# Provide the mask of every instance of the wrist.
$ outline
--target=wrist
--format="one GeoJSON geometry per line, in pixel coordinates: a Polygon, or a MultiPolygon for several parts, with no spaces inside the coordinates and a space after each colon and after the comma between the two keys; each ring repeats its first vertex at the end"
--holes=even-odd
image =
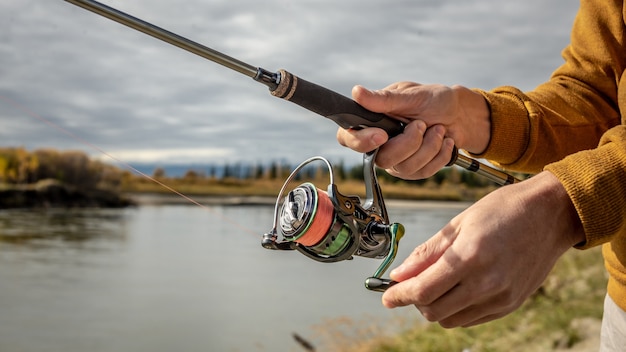
{"type": "Polygon", "coordinates": [[[459,85],[451,86],[457,97],[457,115],[463,138],[455,138],[458,147],[467,151],[473,154],[480,154],[484,153],[488,146],[491,138],[491,123],[489,107],[484,97],[480,94],[468,88],[459,85]]]}
{"type": "Polygon", "coordinates": [[[530,179],[519,184],[524,190],[529,192],[528,203],[524,206],[533,208],[536,216],[528,218],[533,221],[551,224],[552,228],[546,235],[550,233],[555,235],[554,240],[560,244],[566,249],[585,242],[586,238],[579,216],[568,194],[563,186],[555,175],[547,171],[543,171],[530,179]]]}

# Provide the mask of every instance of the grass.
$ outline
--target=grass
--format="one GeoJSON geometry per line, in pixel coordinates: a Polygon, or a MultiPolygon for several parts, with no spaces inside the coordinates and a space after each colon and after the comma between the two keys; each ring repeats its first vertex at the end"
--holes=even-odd
{"type": "Polygon", "coordinates": [[[607,279],[599,247],[587,251],[571,250],[562,257],[537,293],[532,296],[518,310],[503,318],[481,325],[469,328],[443,329],[439,325],[418,320],[411,322],[402,321],[378,322],[374,319],[367,319],[361,322],[354,321],[344,318],[324,322],[323,326],[316,327],[317,336],[327,351],[366,352],[406,352],[417,351],[421,352],[456,351],[486,352],[495,351],[542,351],[567,350],[594,336],[590,336],[589,326],[597,326],[601,319],[607,279]],[[394,329],[401,332],[394,334],[388,331],[394,329]]]}

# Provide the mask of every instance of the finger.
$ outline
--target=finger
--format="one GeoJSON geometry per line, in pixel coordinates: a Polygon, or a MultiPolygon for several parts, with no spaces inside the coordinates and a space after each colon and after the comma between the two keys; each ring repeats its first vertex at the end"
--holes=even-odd
{"type": "MultiPolygon", "coordinates": [[[[428,306],[448,292],[460,282],[464,275],[464,270],[456,253],[447,246],[443,245],[443,254],[438,257],[438,253],[442,250],[436,250],[434,255],[430,256],[430,261],[435,260],[431,265],[424,265],[429,261],[417,262],[406,265],[404,269],[402,275],[408,275],[414,271],[418,271],[422,269],[420,273],[402,281],[388,289],[383,295],[383,305],[390,308],[412,304],[418,306],[428,306]]],[[[398,275],[394,273],[394,278],[398,275]]]]}
{"type": "Polygon", "coordinates": [[[509,313],[507,312],[503,312],[501,313],[487,315],[479,319],[470,322],[457,325],[453,326],[455,327],[459,327],[457,326],[464,327],[469,327],[482,324],[491,321],[501,318],[507,315],[509,313]]]}
{"type": "Polygon", "coordinates": [[[498,280],[494,277],[481,280],[473,280],[458,286],[442,299],[435,302],[429,307],[444,327],[471,326],[492,320],[506,315],[518,308],[524,301],[526,295],[520,293],[520,291],[511,287],[507,283],[502,287],[502,280],[498,280]],[[466,302],[465,307],[461,304],[451,302],[456,300],[466,302]]]}
{"type": "Polygon", "coordinates": [[[383,113],[395,118],[403,122],[408,123],[409,119],[403,117],[396,112],[409,111],[413,104],[412,99],[407,99],[406,95],[398,94],[397,90],[406,89],[408,85],[413,85],[417,86],[419,84],[408,82],[401,82],[399,83],[395,83],[381,90],[370,90],[358,85],[352,88],[352,96],[355,101],[362,106],[367,109],[374,112],[383,113]]]}
{"type": "MultiPolygon", "coordinates": [[[[422,140],[414,142],[417,146],[413,148],[414,152],[403,160],[395,165],[390,171],[392,175],[404,178],[425,178],[433,175],[426,173],[434,170],[433,174],[446,164],[444,163],[440,165],[432,164],[433,161],[438,155],[442,149],[444,137],[446,132],[445,127],[441,125],[434,125],[426,130],[423,136],[422,140]],[[428,165],[429,166],[427,170],[422,170],[428,165]]],[[[393,141],[389,143],[391,148],[393,141]]],[[[383,154],[383,157],[387,157],[387,154],[383,154]]]]}
{"type": "Polygon", "coordinates": [[[389,103],[389,98],[384,92],[384,90],[380,91],[376,91],[370,90],[362,86],[358,85],[353,87],[352,92],[352,96],[355,101],[362,106],[367,109],[374,112],[385,113],[389,111],[388,105],[389,103]]]}
{"type": "Polygon", "coordinates": [[[385,307],[391,308],[410,305],[415,305],[421,307],[429,305],[455,286],[461,279],[458,274],[458,270],[452,264],[442,261],[442,256],[437,262],[427,268],[419,275],[400,282],[385,291],[382,297],[382,302],[385,307]]]}
{"type": "Polygon", "coordinates": [[[414,174],[411,178],[420,179],[427,178],[433,176],[450,162],[455,143],[451,138],[445,138],[442,143],[441,148],[435,157],[431,161],[431,162],[425,165],[420,169],[419,173],[414,174]]]}
{"type": "MultiPolygon", "coordinates": [[[[471,305],[460,311],[443,319],[433,320],[428,321],[438,321],[441,326],[445,328],[468,327],[488,322],[502,317],[508,314],[518,307],[516,306],[509,306],[510,308],[498,305],[493,305],[494,301],[486,300],[483,304],[471,305]]],[[[422,307],[420,310],[424,316],[426,310],[422,307]]]]}
{"type": "Polygon", "coordinates": [[[484,274],[482,279],[476,280],[468,280],[467,278],[429,305],[419,307],[420,311],[429,321],[437,321],[444,327],[471,326],[503,316],[518,308],[525,299],[515,290],[510,289],[508,285],[501,287],[502,281],[484,274]]]}
{"type": "Polygon", "coordinates": [[[425,269],[433,264],[442,256],[445,251],[451,244],[453,240],[450,236],[446,237],[446,232],[440,231],[425,242],[415,248],[411,254],[405,259],[403,263],[390,272],[390,276],[392,280],[400,282],[419,275],[425,269]]]}
{"type": "Polygon", "coordinates": [[[416,120],[406,125],[403,132],[397,136],[389,140],[384,147],[379,150],[376,159],[376,163],[379,167],[387,169],[395,166],[401,163],[414,154],[415,150],[419,149],[422,143],[423,135],[426,130],[426,124],[420,120],[416,120]]]}
{"type": "Polygon", "coordinates": [[[462,282],[454,287],[445,294],[431,304],[426,306],[421,306],[418,308],[424,317],[429,321],[433,322],[438,321],[442,326],[446,327],[459,326],[460,324],[469,322],[485,316],[483,315],[477,315],[481,312],[475,310],[471,305],[475,303],[467,295],[467,289],[462,282]]]}
{"type": "Polygon", "coordinates": [[[383,145],[388,139],[388,137],[385,131],[379,128],[371,127],[372,128],[358,129],[360,130],[352,129],[347,129],[339,128],[337,132],[337,141],[341,145],[362,153],[371,151],[383,145]]]}

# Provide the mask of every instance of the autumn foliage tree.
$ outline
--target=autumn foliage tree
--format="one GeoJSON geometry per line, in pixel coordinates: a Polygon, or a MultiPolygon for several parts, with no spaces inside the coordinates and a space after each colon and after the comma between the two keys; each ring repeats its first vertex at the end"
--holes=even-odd
{"type": "Polygon", "coordinates": [[[82,189],[105,188],[115,188],[120,184],[122,175],[120,170],[110,165],[89,158],[83,151],[59,151],[51,149],[39,149],[31,152],[21,148],[0,148],[0,182],[7,184],[28,184],[47,179],[53,179],[65,184],[82,189]]]}

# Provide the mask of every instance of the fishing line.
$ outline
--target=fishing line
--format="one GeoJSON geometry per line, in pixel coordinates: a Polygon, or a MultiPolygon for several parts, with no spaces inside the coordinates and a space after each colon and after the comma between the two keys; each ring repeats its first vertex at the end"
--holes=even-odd
{"type": "Polygon", "coordinates": [[[36,119],[68,136],[78,142],[98,152],[127,169],[155,183],[169,191],[179,196],[193,204],[211,212],[231,224],[244,231],[258,236],[258,231],[255,231],[222,214],[218,214],[211,208],[201,203],[177,190],[137,169],[128,163],[110,154],[103,149],[55,123],[35,112],[24,105],[13,99],[0,95],[0,99],[14,108],[22,112],[31,117],[36,119]]]}
{"type": "Polygon", "coordinates": [[[310,183],[306,183],[290,192],[285,206],[283,206],[279,223],[284,233],[293,233],[293,223],[301,222],[302,229],[298,235],[294,236],[294,241],[305,246],[314,246],[321,242],[327,234],[334,220],[334,207],[327,193],[310,183]]]}

